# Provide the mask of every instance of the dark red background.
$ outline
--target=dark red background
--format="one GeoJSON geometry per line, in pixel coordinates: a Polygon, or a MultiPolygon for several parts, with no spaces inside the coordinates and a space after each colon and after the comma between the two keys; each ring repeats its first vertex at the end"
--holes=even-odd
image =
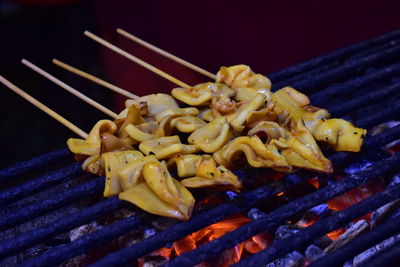
{"type": "MultiPolygon", "coordinates": [[[[131,42],[115,33],[115,28],[121,27],[170,52],[201,66],[212,72],[217,72],[220,65],[248,64],[257,72],[266,74],[331,51],[343,46],[371,38],[377,35],[396,29],[400,25],[399,8],[393,1],[232,1],[206,1],[166,1],[145,1],[141,2],[115,1],[111,7],[108,1],[98,1],[96,8],[97,17],[102,19],[98,21],[99,30],[103,36],[127,50],[188,83],[197,83],[206,79],[131,42]]],[[[140,95],[152,92],[168,92],[174,85],[151,73],[106,49],[100,49],[106,74],[119,85],[140,95]]]]}

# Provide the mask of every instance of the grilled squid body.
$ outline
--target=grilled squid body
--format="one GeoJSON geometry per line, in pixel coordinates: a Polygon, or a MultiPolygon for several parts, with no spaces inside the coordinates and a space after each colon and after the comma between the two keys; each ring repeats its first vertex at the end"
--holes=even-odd
{"type": "MultiPolygon", "coordinates": [[[[100,155],[102,146],[102,136],[107,133],[112,134],[117,131],[117,125],[113,122],[109,120],[99,120],[92,129],[85,140],[81,139],[71,138],[67,140],[67,145],[71,152],[75,154],[75,158],[79,161],[83,160],[82,167],[87,172],[100,175],[103,174],[104,170],[101,165],[100,155]]],[[[109,140],[109,138],[106,139],[109,140]]]]}
{"type": "Polygon", "coordinates": [[[150,213],[182,220],[188,220],[191,215],[195,201],[191,193],[178,181],[171,176],[164,163],[151,161],[142,166],[142,171],[143,181],[120,193],[119,198],[127,201],[150,213]]]}
{"type": "Polygon", "coordinates": [[[349,122],[342,119],[331,119],[325,120],[319,125],[314,132],[314,137],[319,141],[323,141],[331,144],[336,151],[344,151],[359,152],[361,147],[363,143],[364,138],[367,132],[366,130],[361,128],[357,128],[349,122]]]}
{"type": "Polygon", "coordinates": [[[149,155],[153,154],[159,159],[164,159],[169,158],[177,154],[189,154],[198,152],[200,150],[196,146],[183,144],[181,142],[179,136],[175,135],[176,136],[170,136],[153,139],[146,141],[142,142],[139,146],[140,151],[142,151],[145,155],[149,155]]]}
{"type": "Polygon", "coordinates": [[[108,152],[103,154],[102,158],[106,173],[106,180],[104,194],[105,197],[110,197],[118,194],[119,198],[130,202],[142,209],[153,214],[184,220],[189,219],[192,211],[195,200],[189,191],[178,181],[171,176],[166,166],[165,162],[159,162],[155,156],[144,156],[140,151],[130,150],[132,151],[108,152]]]}
{"type": "Polygon", "coordinates": [[[249,165],[256,168],[272,168],[279,171],[287,172],[291,171],[291,167],[288,163],[285,157],[281,155],[277,148],[273,145],[265,145],[258,136],[254,135],[255,136],[242,136],[234,139],[229,142],[221,149],[213,155],[217,163],[230,168],[234,168],[236,161],[244,156],[244,157],[249,165]]]}
{"type": "Polygon", "coordinates": [[[269,79],[263,75],[259,74],[255,74],[250,68],[249,66],[243,65],[235,65],[230,67],[221,67],[217,75],[216,82],[222,82],[228,86],[233,89],[242,88],[258,88],[271,89],[271,83],[269,79]]]}
{"type": "Polygon", "coordinates": [[[171,167],[175,165],[177,170],[178,176],[186,179],[181,181],[182,185],[189,188],[196,188],[215,187],[230,190],[238,191],[243,187],[238,177],[225,167],[216,163],[212,156],[208,155],[196,155],[190,154],[188,155],[178,155],[172,158],[168,162],[168,166],[171,167]]]}
{"type": "Polygon", "coordinates": [[[331,145],[334,150],[339,151],[359,152],[363,143],[363,139],[365,136],[367,131],[364,129],[355,127],[354,125],[349,122],[342,119],[327,119],[331,116],[326,110],[308,106],[309,102],[308,97],[301,93],[290,87],[286,87],[277,91],[271,98],[272,102],[276,107],[276,111],[280,116],[286,120],[284,124],[290,123],[295,124],[302,121],[306,127],[317,141],[326,142],[331,145]]]}
{"type": "Polygon", "coordinates": [[[102,154],[102,160],[104,165],[105,171],[105,176],[106,180],[104,194],[103,192],[104,197],[110,197],[119,193],[122,191],[118,176],[121,169],[128,165],[129,163],[138,159],[143,158],[143,154],[141,152],[134,150],[128,150],[130,151],[109,152],[102,154]]]}

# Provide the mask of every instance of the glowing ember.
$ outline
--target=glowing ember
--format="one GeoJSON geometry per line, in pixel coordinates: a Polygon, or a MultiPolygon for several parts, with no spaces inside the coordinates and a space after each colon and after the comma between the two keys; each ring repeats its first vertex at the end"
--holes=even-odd
{"type": "Polygon", "coordinates": [[[308,181],[309,184],[311,185],[316,189],[320,188],[319,187],[319,181],[318,177],[313,177],[315,178],[310,178],[308,181]]]}
{"type": "MultiPolygon", "coordinates": [[[[220,237],[231,231],[236,229],[250,221],[248,218],[240,215],[236,215],[227,219],[211,225],[175,242],[171,248],[163,248],[158,250],[158,254],[168,258],[172,258],[194,249],[201,245],[220,237]]],[[[205,264],[205,266],[229,266],[239,261],[244,254],[254,254],[266,248],[271,243],[271,236],[265,233],[262,233],[251,238],[237,245],[233,248],[226,251],[216,259],[212,259],[212,263],[205,264]]]]}
{"type": "Polygon", "coordinates": [[[342,234],[346,232],[346,230],[342,228],[340,228],[338,229],[333,231],[327,234],[327,235],[331,240],[335,240],[339,238],[342,234]]]}
{"type": "Polygon", "coordinates": [[[385,186],[383,182],[378,180],[378,181],[371,182],[367,184],[353,189],[339,196],[328,201],[329,208],[333,210],[339,211],[345,209],[358,203],[362,201],[383,190],[385,186]]]}

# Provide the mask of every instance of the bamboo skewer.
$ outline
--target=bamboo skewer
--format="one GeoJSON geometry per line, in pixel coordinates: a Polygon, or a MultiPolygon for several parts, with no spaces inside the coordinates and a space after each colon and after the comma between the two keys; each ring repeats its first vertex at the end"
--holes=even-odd
{"type": "Polygon", "coordinates": [[[113,118],[116,119],[118,115],[112,111],[102,105],[76,90],[70,86],[61,81],[50,74],[46,72],[37,66],[33,64],[25,59],[22,59],[22,63],[46,78],[55,83],[64,89],[73,94],[82,100],[86,102],[101,111],[113,118]]]}
{"type": "Polygon", "coordinates": [[[2,76],[0,74],[0,82],[13,91],[38,108],[46,113],[50,116],[55,119],[62,124],[78,135],[84,139],[86,139],[88,135],[88,134],[66,119],[51,109],[34,98],[15,85],[13,84],[2,76]]]}
{"type": "Polygon", "coordinates": [[[174,55],[151,44],[127,32],[122,29],[118,28],[116,31],[120,34],[129,39],[151,50],[172,60],[193,70],[210,78],[214,80],[216,80],[216,75],[193,64],[174,55]]]}
{"type": "Polygon", "coordinates": [[[93,82],[103,86],[115,92],[125,96],[132,99],[135,99],[140,98],[137,95],[133,94],[128,91],[123,89],[103,80],[96,77],[90,74],[69,65],[56,59],[53,59],[52,62],[56,65],[66,70],[76,74],[93,82]]]}
{"type": "Polygon", "coordinates": [[[153,72],[174,83],[181,87],[187,88],[191,88],[189,85],[179,80],[163,71],[144,61],[132,55],[101,38],[95,35],[88,31],[83,32],[86,36],[103,45],[117,53],[123,56],[124,56],[132,61],[153,72]]]}

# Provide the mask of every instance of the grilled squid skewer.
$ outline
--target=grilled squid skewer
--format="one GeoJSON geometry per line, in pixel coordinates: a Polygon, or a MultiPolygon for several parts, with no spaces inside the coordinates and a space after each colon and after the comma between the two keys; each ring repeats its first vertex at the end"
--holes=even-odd
{"type": "Polygon", "coordinates": [[[118,194],[119,198],[132,203],[142,209],[151,213],[183,220],[189,219],[195,200],[187,188],[198,188],[209,187],[240,191],[242,185],[238,177],[230,170],[244,163],[257,168],[271,168],[277,171],[290,172],[295,168],[302,168],[330,174],[333,170],[331,162],[323,155],[316,141],[327,142],[337,151],[359,151],[367,130],[354,127],[351,123],[341,119],[329,119],[330,115],[327,110],[311,106],[307,96],[290,87],[285,87],[274,93],[270,92],[271,84],[267,77],[253,72],[247,65],[237,65],[220,69],[215,83],[209,82],[190,87],[172,89],[172,96],[190,106],[181,108],[171,96],[164,94],[154,94],[126,101],[126,109],[119,114],[115,122],[104,120],[96,124],[86,140],[78,139],[70,139],[67,143],[78,159],[83,160],[83,169],[101,175],[105,169],[106,181],[104,196],[108,197],[118,194]],[[180,181],[172,177],[167,168],[176,168],[180,181]],[[169,160],[167,164],[160,160],[169,160]]]}

